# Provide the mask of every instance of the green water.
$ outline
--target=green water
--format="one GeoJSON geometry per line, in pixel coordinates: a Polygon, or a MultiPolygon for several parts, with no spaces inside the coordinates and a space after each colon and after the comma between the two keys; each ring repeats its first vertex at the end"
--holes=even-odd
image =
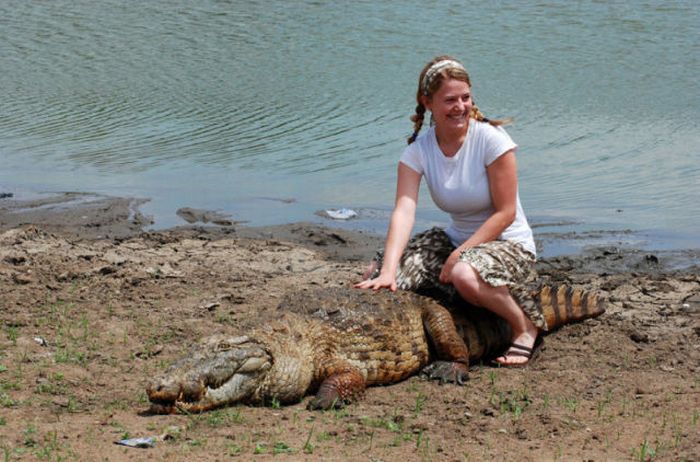
{"type": "MultiPolygon", "coordinates": [[[[342,225],[382,232],[393,201],[396,162],[410,130],[417,74],[424,63],[436,54],[450,53],[464,61],[473,79],[475,100],[489,117],[514,116],[509,132],[519,144],[520,193],[525,209],[538,231],[633,231],[631,239],[653,247],[700,247],[700,131],[698,122],[700,109],[700,1],[533,2],[375,2],[103,1],[70,1],[32,2],[0,1],[0,189],[21,197],[35,192],[75,190],[152,199],[144,208],[161,228],[181,223],[174,210],[185,205],[222,211],[255,225],[320,220],[314,211],[346,206],[360,211],[360,219],[342,225]]],[[[418,228],[440,223],[445,219],[422,194],[418,228]]]]}

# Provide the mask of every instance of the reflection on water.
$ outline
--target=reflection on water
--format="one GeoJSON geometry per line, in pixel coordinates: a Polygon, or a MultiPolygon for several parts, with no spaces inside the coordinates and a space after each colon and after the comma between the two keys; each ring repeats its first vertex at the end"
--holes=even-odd
{"type": "MultiPolygon", "coordinates": [[[[424,2],[349,2],[345,4],[222,1],[180,2],[57,1],[37,3],[17,1],[0,2],[0,65],[4,74],[0,82],[0,189],[91,191],[153,198],[147,208],[162,226],[179,223],[174,213],[181,205],[224,210],[257,225],[311,219],[315,210],[345,206],[381,210],[392,207],[396,161],[409,131],[417,74],[424,62],[437,53],[449,52],[464,60],[473,78],[476,100],[488,116],[515,116],[516,124],[508,129],[519,144],[521,195],[528,213],[543,220],[575,220],[585,227],[669,231],[692,236],[700,223],[698,150],[700,146],[698,74],[700,3],[688,1],[605,2],[601,3],[500,2],[496,5],[448,3],[446,8],[430,10],[424,2]],[[274,204],[254,197],[294,197],[294,204],[274,204]]],[[[421,224],[442,220],[425,194],[421,199],[421,224]]]]}

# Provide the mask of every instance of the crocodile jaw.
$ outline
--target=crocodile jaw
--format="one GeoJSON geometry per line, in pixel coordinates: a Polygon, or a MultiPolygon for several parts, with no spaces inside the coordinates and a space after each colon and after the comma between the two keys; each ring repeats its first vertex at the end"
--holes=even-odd
{"type": "Polygon", "coordinates": [[[235,402],[245,402],[253,396],[265,377],[272,364],[271,356],[262,345],[245,337],[226,337],[216,336],[208,339],[191,351],[189,355],[172,365],[165,374],[151,383],[146,390],[152,405],[150,411],[154,413],[173,413],[179,410],[186,412],[201,412],[235,402]]]}

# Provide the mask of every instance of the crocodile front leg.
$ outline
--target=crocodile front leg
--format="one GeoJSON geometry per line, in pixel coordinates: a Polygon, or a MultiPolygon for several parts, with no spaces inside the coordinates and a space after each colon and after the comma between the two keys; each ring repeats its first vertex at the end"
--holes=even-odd
{"type": "Polygon", "coordinates": [[[336,361],[326,367],[323,375],[325,378],[321,384],[316,395],[309,403],[307,408],[311,410],[325,410],[333,408],[337,409],[343,407],[348,404],[357,396],[364,392],[366,385],[365,379],[359,369],[343,361],[336,361]]]}
{"type": "Polygon", "coordinates": [[[429,338],[435,349],[438,359],[424,368],[421,373],[429,379],[438,380],[442,383],[455,383],[461,385],[468,379],[469,355],[468,347],[456,329],[451,313],[445,308],[435,303],[430,303],[422,308],[422,317],[424,326],[429,338]]]}

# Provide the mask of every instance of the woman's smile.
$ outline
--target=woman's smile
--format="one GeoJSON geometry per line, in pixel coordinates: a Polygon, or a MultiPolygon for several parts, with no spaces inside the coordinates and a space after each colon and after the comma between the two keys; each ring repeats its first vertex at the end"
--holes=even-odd
{"type": "Polygon", "coordinates": [[[448,79],[441,85],[439,90],[427,101],[425,105],[432,113],[434,122],[439,128],[466,129],[473,105],[471,94],[471,90],[468,84],[460,80],[452,79],[448,79]]]}

